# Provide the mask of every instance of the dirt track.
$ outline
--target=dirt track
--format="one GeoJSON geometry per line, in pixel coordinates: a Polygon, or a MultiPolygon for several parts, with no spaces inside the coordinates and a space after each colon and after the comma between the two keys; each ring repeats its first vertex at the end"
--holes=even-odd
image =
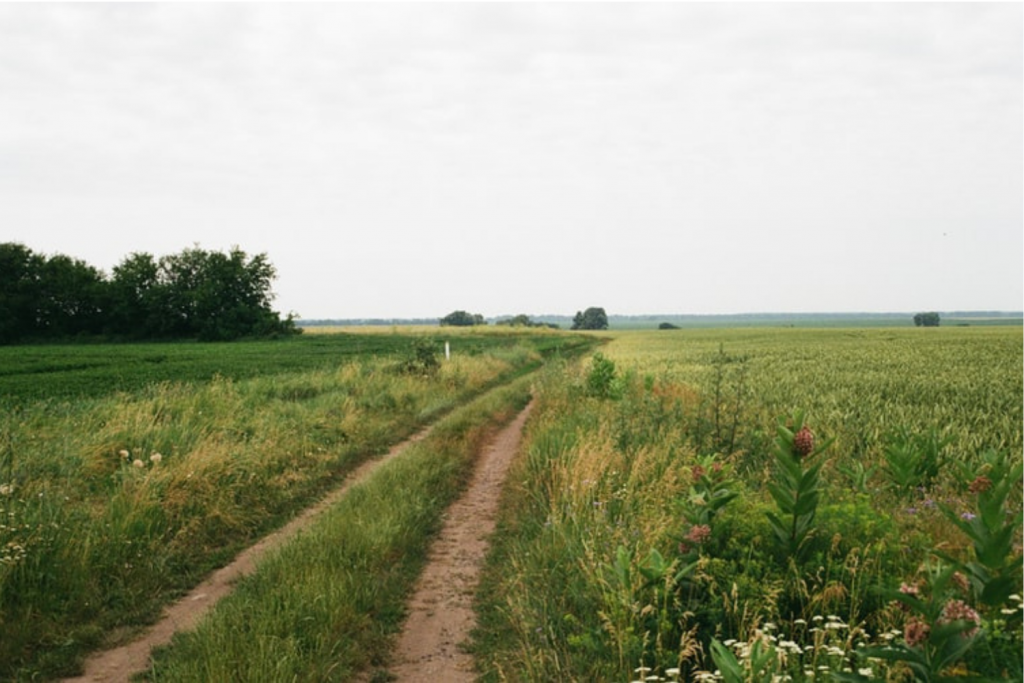
{"type": "Polygon", "coordinates": [[[494,530],[501,489],[508,469],[518,449],[524,425],[530,410],[528,406],[512,423],[502,430],[481,455],[467,492],[449,508],[443,529],[429,552],[427,566],[420,578],[409,606],[410,612],[397,645],[390,671],[399,682],[460,683],[475,680],[472,657],[459,648],[475,624],[472,602],[491,534],[494,530]]]}
{"type": "MultiPolygon", "coordinates": [[[[449,509],[440,538],[436,539],[410,605],[410,614],[395,651],[393,673],[400,681],[474,681],[472,659],[458,648],[475,623],[471,603],[490,534],[494,528],[499,495],[506,471],[517,449],[529,406],[484,449],[467,493],[449,509]]],[[[374,469],[429,433],[429,428],[391,449],[386,455],[357,467],[343,485],[278,530],[239,554],[230,564],[216,571],[181,600],[167,608],[159,621],[136,640],[98,653],[85,662],[85,673],[64,683],[98,682],[125,683],[148,668],[151,649],[169,643],[175,631],[193,628],[200,618],[231,590],[238,579],[253,572],[259,559],[268,551],[286,542],[344,495],[350,487],[367,477],[374,469]]]]}
{"type": "Polygon", "coordinates": [[[317,504],[308,508],[283,527],[243,551],[229,564],[216,571],[183,598],[167,608],[159,621],[139,638],[120,646],[99,652],[85,661],[83,676],[65,679],[63,683],[81,683],[94,682],[127,683],[132,676],[149,668],[149,657],[152,649],[169,643],[175,631],[191,629],[205,613],[230,592],[238,579],[253,572],[259,559],[269,551],[287,541],[332,505],[354,485],[364,479],[379,465],[400,453],[411,444],[424,438],[430,432],[429,427],[394,447],[384,456],[366,462],[355,469],[341,486],[333,491],[317,504]]]}

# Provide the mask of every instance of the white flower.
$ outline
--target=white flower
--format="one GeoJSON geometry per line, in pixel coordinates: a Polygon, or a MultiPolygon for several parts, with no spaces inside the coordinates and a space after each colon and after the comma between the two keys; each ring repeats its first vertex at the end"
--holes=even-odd
{"type": "Polygon", "coordinates": [[[135,459],[132,464],[136,468],[143,468],[145,467],[145,463],[140,459],[135,459]]]}
{"type": "Polygon", "coordinates": [[[128,450],[124,449],[119,450],[119,455],[121,458],[126,460],[130,458],[130,454],[128,450]]]}
{"type": "Polygon", "coordinates": [[[0,484],[0,495],[7,496],[12,494],[15,488],[14,484],[0,484]]]}
{"type": "Polygon", "coordinates": [[[155,464],[159,463],[162,459],[162,455],[158,452],[153,452],[150,457],[150,461],[154,463],[155,464]]]}
{"type": "Polygon", "coordinates": [[[873,676],[873,670],[869,666],[865,668],[859,668],[857,671],[858,674],[862,676],[869,677],[869,678],[873,676]]]}

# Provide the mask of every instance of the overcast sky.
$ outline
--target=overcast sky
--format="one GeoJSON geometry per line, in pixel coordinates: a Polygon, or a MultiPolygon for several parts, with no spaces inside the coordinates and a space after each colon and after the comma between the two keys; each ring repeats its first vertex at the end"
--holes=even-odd
{"type": "Polygon", "coordinates": [[[278,270],[275,309],[308,318],[431,317],[462,309],[485,315],[571,313],[595,305],[613,314],[1020,309],[1024,306],[1024,18],[1021,3],[744,4],[576,3],[253,4],[0,4],[0,242],[17,241],[42,254],[65,253],[108,271],[132,252],[168,255],[189,247],[266,253],[278,270]]]}

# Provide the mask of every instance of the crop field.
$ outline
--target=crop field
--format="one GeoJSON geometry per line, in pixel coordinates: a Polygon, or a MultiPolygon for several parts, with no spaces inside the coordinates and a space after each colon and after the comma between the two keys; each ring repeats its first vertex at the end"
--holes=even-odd
{"type": "Polygon", "coordinates": [[[544,352],[555,351],[565,338],[528,332],[497,334],[481,331],[448,330],[441,335],[436,328],[412,331],[365,333],[352,330],[314,333],[278,340],[241,343],[169,343],[0,346],[0,405],[29,400],[61,400],[106,395],[116,391],[131,391],[162,382],[202,382],[214,378],[244,379],[326,368],[359,358],[401,358],[407,356],[416,340],[439,351],[447,339],[457,354],[474,355],[492,349],[513,347],[524,341],[544,352]]]}
{"type": "Polygon", "coordinates": [[[129,635],[155,618],[162,606],[343,479],[355,466],[489,389],[507,383],[551,358],[574,353],[594,342],[578,335],[530,333],[480,334],[447,330],[442,336],[433,334],[315,335],[272,343],[0,347],[0,571],[0,680],[33,680],[71,673],[85,651],[129,635]],[[443,362],[443,341],[450,341],[452,360],[443,362]]]}
{"type": "Polygon", "coordinates": [[[430,423],[432,435],[340,501],[319,523],[271,558],[197,628],[156,653],[147,680],[351,680],[358,673],[385,681],[391,643],[431,535],[465,481],[489,429],[535,398],[523,446],[502,493],[502,515],[476,601],[479,624],[470,646],[484,681],[923,681],[1022,678],[1022,330],[995,326],[962,328],[750,328],[619,331],[582,335],[545,331],[329,331],[273,343],[31,347],[0,347],[0,680],[43,680],[74,673],[85,652],[128,639],[198,580],[335,486],[357,465],[430,423]],[[451,342],[452,360],[443,361],[443,341],[451,342]]]}
{"type": "Polygon", "coordinates": [[[506,491],[505,516],[479,598],[481,620],[474,646],[485,680],[710,680],[740,681],[1021,679],[1021,542],[1022,336],[1020,327],[911,329],[738,329],[608,333],[610,342],[587,362],[550,375],[540,389],[525,449],[506,491]]]}

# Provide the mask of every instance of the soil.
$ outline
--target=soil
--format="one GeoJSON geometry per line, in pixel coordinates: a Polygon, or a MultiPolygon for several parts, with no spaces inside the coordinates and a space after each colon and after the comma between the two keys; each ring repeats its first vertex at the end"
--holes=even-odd
{"type": "MultiPolygon", "coordinates": [[[[474,681],[472,659],[458,648],[475,623],[471,605],[488,539],[494,528],[499,494],[507,468],[517,449],[529,407],[503,429],[481,455],[474,477],[466,494],[449,509],[441,535],[433,546],[410,607],[410,613],[394,655],[395,666],[391,673],[400,681],[474,681]]],[[[85,661],[83,676],[65,679],[63,683],[88,683],[92,682],[129,683],[131,677],[148,669],[150,653],[155,648],[168,644],[176,631],[194,628],[202,616],[231,591],[239,579],[253,572],[260,558],[293,537],[348,491],[350,487],[366,478],[374,469],[430,433],[428,428],[391,449],[385,456],[364,463],[352,472],[343,485],[282,527],[239,554],[231,563],[216,571],[182,599],[166,608],[160,620],[135,640],[97,653],[85,661]]]]}
{"type": "Polygon", "coordinates": [[[472,604],[490,537],[495,528],[500,494],[508,469],[518,449],[524,425],[530,410],[529,405],[513,422],[502,430],[481,455],[475,473],[465,494],[449,508],[441,533],[429,552],[427,565],[420,577],[409,605],[410,611],[392,658],[394,663],[390,670],[395,680],[407,683],[459,683],[476,680],[473,658],[460,647],[476,623],[472,604]]]}

